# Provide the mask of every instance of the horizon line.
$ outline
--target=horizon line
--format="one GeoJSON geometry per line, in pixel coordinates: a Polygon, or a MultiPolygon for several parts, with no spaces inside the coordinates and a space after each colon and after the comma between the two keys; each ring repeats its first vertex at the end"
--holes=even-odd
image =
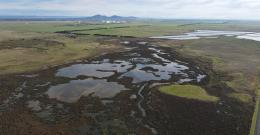
{"type": "MultiPolygon", "coordinates": [[[[20,18],[14,18],[16,17],[32,17],[38,18],[42,17],[47,18],[53,18],[57,17],[65,19],[68,18],[78,18],[91,17],[99,15],[109,17],[115,16],[126,17],[134,17],[138,19],[146,19],[163,20],[209,20],[230,21],[260,21],[260,19],[237,19],[221,18],[213,18],[215,19],[209,18],[171,18],[155,17],[144,17],[128,16],[112,15],[108,16],[108,15],[99,14],[95,14],[95,15],[86,16],[78,15],[54,15],[56,16],[48,15],[0,15],[0,20],[3,19],[22,19],[20,18]],[[2,18],[4,17],[13,17],[11,18],[2,18]]],[[[31,18],[27,18],[29,19],[31,18]]]]}

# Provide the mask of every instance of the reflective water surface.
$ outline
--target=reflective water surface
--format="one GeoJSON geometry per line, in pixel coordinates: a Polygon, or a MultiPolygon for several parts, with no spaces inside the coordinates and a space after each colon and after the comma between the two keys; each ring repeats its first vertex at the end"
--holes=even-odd
{"type": "Polygon", "coordinates": [[[61,101],[70,103],[78,101],[82,96],[87,96],[91,95],[93,96],[97,96],[101,98],[109,98],[113,97],[122,90],[126,90],[126,88],[124,86],[114,82],[107,82],[107,81],[103,79],[99,80],[90,79],[87,79],[83,80],[73,80],[68,83],[64,84],[60,84],[55,86],[51,86],[47,93],[49,97],[50,98],[54,98],[61,101]]]}
{"type": "Polygon", "coordinates": [[[260,41],[260,33],[253,32],[249,32],[231,31],[224,31],[206,30],[196,30],[196,31],[183,34],[183,35],[170,36],[166,36],[152,37],[151,38],[171,39],[176,40],[189,40],[193,39],[208,38],[218,38],[218,36],[231,36],[240,39],[245,39],[257,41],[260,41]]]}

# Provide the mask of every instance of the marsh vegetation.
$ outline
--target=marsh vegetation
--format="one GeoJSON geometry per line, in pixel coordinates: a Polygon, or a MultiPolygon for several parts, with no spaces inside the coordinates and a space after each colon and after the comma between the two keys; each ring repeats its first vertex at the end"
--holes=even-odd
{"type": "Polygon", "coordinates": [[[246,135],[250,132],[251,120],[255,121],[254,109],[257,99],[256,92],[259,87],[260,47],[259,42],[251,39],[235,38],[240,35],[220,34],[210,38],[203,37],[186,40],[178,40],[155,38],[149,37],[166,36],[176,36],[199,30],[221,30],[255,32],[259,32],[260,25],[252,24],[228,23],[224,24],[206,23],[154,22],[150,23],[144,22],[137,22],[122,24],[78,24],[73,22],[0,22],[0,84],[1,88],[0,95],[0,131],[4,134],[94,134],[164,134],[182,134],[246,135]]]}

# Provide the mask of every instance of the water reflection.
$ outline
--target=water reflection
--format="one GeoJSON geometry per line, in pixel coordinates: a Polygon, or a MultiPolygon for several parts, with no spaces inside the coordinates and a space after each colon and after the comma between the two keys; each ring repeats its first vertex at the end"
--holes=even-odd
{"type": "Polygon", "coordinates": [[[260,41],[260,33],[255,33],[253,34],[248,34],[239,36],[236,38],[243,39],[253,40],[256,41],[260,41]]]}
{"type": "Polygon", "coordinates": [[[174,62],[172,62],[164,65],[150,64],[145,65],[141,64],[137,64],[135,69],[132,70],[122,75],[122,77],[129,77],[133,79],[132,83],[139,83],[148,81],[163,80],[169,80],[172,76],[173,75],[188,75],[185,73],[181,71],[183,71],[188,69],[188,67],[180,65],[174,62]]]}
{"type": "Polygon", "coordinates": [[[56,99],[61,101],[70,103],[78,101],[82,96],[89,96],[89,95],[93,96],[97,96],[101,98],[111,98],[115,96],[118,93],[123,90],[127,90],[124,86],[119,84],[115,82],[107,82],[106,80],[102,79],[95,79],[97,80],[91,79],[86,79],[84,80],[73,80],[68,83],[64,84],[60,84],[55,86],[52,86],[47,92],[47,96],[48,94],[49,98],[56,99]]]}
{"type": "Polygon", "coordinates": [[[256,41],[260,41],[260,33],[250,32],[231,31],[223,31],[205,30],[196,30],[196,31],[183,34],[184,35],[171,36],[167,36],[151,37],[152,38],[172,39],[175,40],[188,40],[192,39],[209,38],[218,38],[218,36],[231,36],[235,37],[239,39],[247,39],[256,41]]]}
{"type": "Polygon", "coordinates": [[[58,70],[57,74],[56,75],[58,76],[74,78],[80,75],[83,76],[81,75],[87,76],[101,78],[112,76],[114,73],[115,72],[121,73],[122,72],[126,72],[127,70],[128,69],[132,67],[133,66],[129,63],[124,61],[120,62],[117,61],[117,63],[107,63],[107,62],[96,64],[78,64],[70,66],[69,67],[58,70]]]}

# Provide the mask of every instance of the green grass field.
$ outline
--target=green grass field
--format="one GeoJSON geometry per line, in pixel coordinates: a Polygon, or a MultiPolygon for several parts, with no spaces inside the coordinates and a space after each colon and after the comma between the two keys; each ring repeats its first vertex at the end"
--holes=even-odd
{"type": "Polygon", "coordinates": [[[255,131],[257,119],[257,115],[260,113],[259,110],[260,112],[259,108],[260,96],[260,71],[258,68],[258,79],[256,95],[257,95],[256,101],[255,108],[252,120],[251,128],[250,129],[250,134],[248,135],[255,135],[255,131]]]}
{"type": "MultiPolygon", "coordinates": [[[[10,32],[11,33],[6,32],[5,38],[1,38],[0,43],[0,74],[20,73],[24,72],[28,72],[43,69],[53,66],[58,65],[76,60],[83,58],[88,57],[112,50],[120,47],[115,45],[107,43],[108,44],[101,44],[95,41],[95,37],[90,36],[80,37],[73,39],[62,35],[45,33],[40,34],[36,33],[28,33],[24,34],[24,32],[20,33],[10,32]]],[[[4,35],[5,31],[0,31],[0,33],[4,35]]]]}
{"type": "Polygon", "coordinates": [[[255,106],[254,113],[252,119],[251,127],[250,130],[250,134],[248,135],[255,135],[255,130],[256,126],[257,118],[259,111],[259,103],[260,101],[258,100],[257,99],[255,106]]]}
{"type": "Polygon", "coordinates": [[[84,23],[80,24],[77,22],[0,22],[0,30],[6,30],[22,32],[31,32],[48,33],[52,33],[60,31],[82,30],[92,29],[99,28],[122,27],[127,26],[136,26],[143,25],[140,23],[136,23],[118,24],[92,24],[84,23]]]}
{"type": "MultiPolygon", "coordinates": [[[[244,31],[257,31],[257,28],[260,28],[260,25],[232,24],[213,24],[209,23],[197,24],[198,23],[190,24],[182,24],[174,22],[170,23],[154,23],[156,22],[148,23],[140,22],[141,23],[127,24],[121,26],[129,26],[131,27],[123,28],[112,28],[115,26],[111,26],[109,29],[95,30],[88,31],[90,30],[85,30],[77,32],[75,33],[86,34],[90,34],[95,35],[93,34],[112,35],[126,36],[141,37],[149,37],[167,35],[179,35],[188,32],[196,30],[223,30],[244,31]]],[[[103,25],[99,26],[102,27],[102,26],[103,25]]]]}
{"type": "Polygon", "coordinates": [[[159,88],[159,91],[163,93],[175,96],[184,98],[197,100],[211,102],[217,102],[219,100],[218,97],[212,96],[207,94],[207,92],[202,88],[198,86],[190,85],[172,85],[168,86],[163,86],[159,88]]]}
{"type": "Polygon", "coordinates": [[[60,31],[66,31],[81,30],[75,33],[88,34],[93,34],[116,35],[124,36],[145,37],[157,36],[168,35],[178,35],[187,32],[200,29],[221,30],[247,31],[260,31],[260,24],[250,23],[206,23],[188,22],[168,21],[170,22],[156,21],[152,20],[150,21],[143,21],[133,22],[122,24],[95,24],[81,23],[69,21],[65,22],[29,22],[31,21],[25,22],[0,22],[0,30],[16,31],[21,32],[29,32],[48,33],[52,33],[60,31]],[[117,27],[127,27],[125,28],[115,28],[117,27]],[[101,30],[91,30],[93,29],[99,29],[101,30]],[[108,28],[106,29],[100,29],[101,28],[108,28]]]}

